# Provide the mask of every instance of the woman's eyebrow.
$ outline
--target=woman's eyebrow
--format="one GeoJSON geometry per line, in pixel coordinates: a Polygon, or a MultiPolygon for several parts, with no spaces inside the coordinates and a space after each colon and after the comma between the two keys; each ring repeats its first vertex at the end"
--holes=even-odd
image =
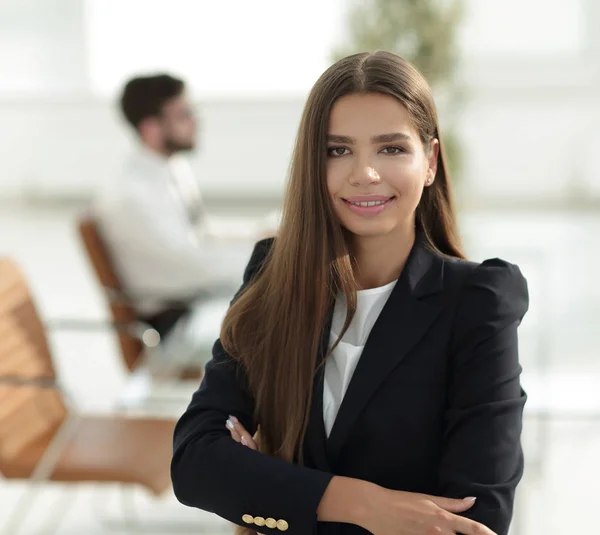
{"type": "MultiPolygon", "coordinates": [[[[372,143],[382,143],[400,141],[408,141],[412,138],[405,133],[395,132],[393,133],[387,133],[374,136],[370,139],[372,143]]],[[[356,139],[348,136],[334,134],[330,134],[326,137],[328,142],[348,144],[352,144],[356,143],[356,139]]]]}

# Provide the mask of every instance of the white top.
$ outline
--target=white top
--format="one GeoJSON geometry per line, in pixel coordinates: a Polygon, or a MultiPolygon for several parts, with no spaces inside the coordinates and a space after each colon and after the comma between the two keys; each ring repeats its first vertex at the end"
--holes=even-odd
{"type": "MultiPolygon", "coordinates": [[[[357,365],[370,332],[389,297],[397,281],[394,281],[384,286],[371,289],[357,291],[357,308],[354,318],[339,344],[328,358],[325,366],[323,400],[323,413],[326,435],[329,436],[342,401],[357,365]]],[[[336,300],[334,309],[330,334],[329,347],[332,347],[342,330],[346,317],[347,310],[345,298],[342,293],[336,300]]]]}
{"type": "Polygon", "coordinates": [[[135,301],[135,306],[140,312],[150,314],[162,308],[161,302],[170,299],[188,299],[202,290],[216,286],[238,287],[240,283],[244,267],[251,253],[254,241],[228,243],[210,236],[206,226],[207,221],[198,183],[188,162],[182,157],[165,158],[140,145],[131,155],[121,173],[105,183],[95,199],[92,210],[124,286],[135,301]]]}

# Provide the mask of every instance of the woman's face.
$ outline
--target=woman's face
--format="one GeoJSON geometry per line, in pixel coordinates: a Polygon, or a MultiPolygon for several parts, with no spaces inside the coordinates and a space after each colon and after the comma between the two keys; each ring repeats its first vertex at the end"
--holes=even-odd
{"type": "Polygon", "coordinates": [[[427,154],[405,107],[394,97],[377,93],[347,95],[337,100],[330,113],[328,134],[327,187],[336,213],[342,225],[357,237],[374,237],[406,232],[414,224],[415,212],[424,188],[432,184],[435,176],[439,145],[437,140],[433,140],[427,154]]]}

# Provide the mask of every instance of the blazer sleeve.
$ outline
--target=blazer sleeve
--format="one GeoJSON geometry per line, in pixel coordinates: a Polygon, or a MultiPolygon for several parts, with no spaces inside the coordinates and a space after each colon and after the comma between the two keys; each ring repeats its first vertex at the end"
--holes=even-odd
{"type": "MultiPolygon", "coordinates": [[[[204,377],[199,388],[194,394],[186,411],[177,423],[174,434],[174,453],[171,465],[171,477],[176,497],[183,504],[208,511],[241,526],[257,529],[264,534],[286,531],[291,535],[305,535],[316,530],[318,505],[333,475],[287,462],[252,450],[234,441],[225,426],[228,415],[234,415],[252,435],[256,430],[256,423],[253,418],[254,402],[247,388],[243,371],[217,341],[214,345],[212,358],[206,365],[204,377]],[[257,527],[243,521],[244,515],[284,521],[277,528],[257,527]]],[[[244,275],[244,288],[262,264],[272,240],[264,240],[257,244],[244,275]]]]}
{"type": "Polygon", "coordinates": [[[464,283],[457,306],[453,336],[451,373],[439,486],[440,495],[459,498],[473,496],[477,498],[476,504],[463,515],[485,525],[499,535],[507,535],[512,515],[515,489],[522,476],[524,464],[521,443],[522,415],[527,396],[520,386],[521,367],[518,356],[517,328],[528,308],[528,293],[527,284],[518,267],[498,259],[485,261],[473,270],[464,283]]]}

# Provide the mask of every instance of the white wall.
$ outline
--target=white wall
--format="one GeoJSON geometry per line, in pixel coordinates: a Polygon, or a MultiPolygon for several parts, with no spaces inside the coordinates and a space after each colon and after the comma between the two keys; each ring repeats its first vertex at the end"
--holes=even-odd
{"type": "Polygon", "coordinates": [[[600,77],[599,62],[590,58],[580,60],[556,57],[541,61],[489,62],[471,66],[466,74],[471,84],[466,90],[467,105],[464,111],[461,132],[467,154],[463,194],[471,197],[491,200],[502,198],[510,201],[522,199],[555,201],[568,196],[600,199],[600,171],[595,163],[600,150],[600,137],[597,132],[600,121],[600,77]]]}
{"type": "MultiPolygon", "coordinates": [[[[328,50],[340,37],[346,0],[308,0],[285,14],[276,0],[232,1],[236,9],[209,2],[178,1],[170,4],[170,24],[162,28],[162,16],[167,0],[6,0],[0,8],[0,184],[0,200],[28,196],[84,198],[116,168],[130,140],[107,97],[130,69],[178,59],[181,73],[204,98],[198,102],[202,123],[201,151],[195,165],[207,196],[277,196],[281,195],[306,87],[327,62],[328,50]],[[154,22],[131,43],[126,30],[141,8],[154,22]],[[179,35],[175,42],[154,42],[156,28],[179,35]],[[303,39],[309,26],[311,39],[303,39]],[[277,100],[264,96],[268,90],[277,100]]],[[[595,0],[486,0],[484,8],[478,0],[468,0],[469,16],[462,39],[466,63],[462,77],[466,103],[458,130],[465,147],[465,169],[460,181],[463,196],[474,202],[558,201],[568,195],[600,199],[600,174],[593,164],[600,149],[600,55],[600,3],[595,0]]]]}
{"type": "MultiPolygon", "coordinates": [[[[120,121],[114,109],[109,103],[93,99],[74,101],[70,99],[49,99],[0,103],[0,145],[3,153],[0,159],[0,197],[7,198],[24,195],[80,197],[89,195],[95,186],[116,169],[130,142],[129,130],[120,121]]],[[[281,187],[286,171],[296,126],[302,104],[299,100],[279,103],[255,102],[205,102],[200,107],[202,129],[197,167],[205,192],[223,194],[234,188],[236,193],[261,195],[281,187]]]]}
{"type": "MultiPolygon", "coordinates": [[[[557,200],[572,192],[600,197],[600,173],[593,162],[600,147],[600,139],[594,137],[600,118],[600,90],[586,69],[579,69],[579,83],[573,83],[574,71],[557,81],[525,79],[517,86],[482,75],[477,86],[469,87],[467,105],[463,111],[459,133],[463,139],[466,158],[462,189],[468,199],[494,201],[519,198],[532,201],[557,200]]],[[[130,141],[128,133],[110,102],[91,98],[75,100],[65,98],[0,101],[0,198],[28,195],[86,197],[96,185],[114,171],[130,141]]],[[[206,101],[199,104],[202,128],[201,147],[196,165],[206,193],[210,195],[257,196],[281,194],[304,99],[299,97],[270,101],[206,101]]],[[[517,75],[505,68],[505,81],[517,75]]]]}
{"type": "Polygon", "coordinates": [[[82,0],[1,0],[0,5],[0,67],[2,75],[0,79],[0,93],[18,92],[22,94],[33,94],[42,91],[49,93],[81,91],[89,87],[87,65],[88,61],[85,30],[82,24],[84,9],[82,0]]]}

